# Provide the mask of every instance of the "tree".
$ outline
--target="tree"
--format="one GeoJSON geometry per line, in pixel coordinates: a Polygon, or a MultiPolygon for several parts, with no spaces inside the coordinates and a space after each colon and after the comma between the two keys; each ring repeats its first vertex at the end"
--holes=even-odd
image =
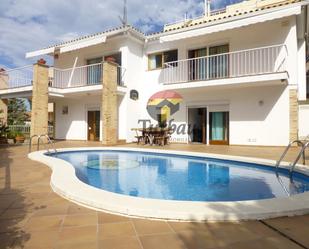
{"type": "Polygon", "coordinates": [[[15,99],[9,99],[8,104],[8,125],[23,125],[24,123],[27,119],[27,106],[25,101],[26,100],[17,98],[15,99]]]}

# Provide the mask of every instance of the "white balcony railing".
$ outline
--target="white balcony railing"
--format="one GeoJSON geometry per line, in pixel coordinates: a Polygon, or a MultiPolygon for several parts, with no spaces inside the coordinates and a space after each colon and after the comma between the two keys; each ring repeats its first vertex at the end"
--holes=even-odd
{"type": "Polygon", "coordinates": [[[51,78],[50,86],[53,87],[60,88],[81,87],[81,86],[96,85],[101,83],[102,75],[102,63],[97,63],[99,64],[95,64],[83,66],[72,68],[66,69],[62,69],[54,68],[52,71],[50,76],[51,78]]]}
{"type": "Polygon", "coordinates": [[[33,65],[26,65],[28,66],[18,67],[20,68],[9,69],[5,71],[0,71],[0,89],[5,89],[23,87],[32,85],[33,75],[33,65]]]}
{"type": "Polygon", "coordinates": [[[160,78],[160,82],[166,84],[181,83],[195,81],[202,81],[218,79],[266,74],[286,71],[287,50],[285,45],[275,45],[277,46],[264,47],[232,52],[209,56],[183,60],[165,63],[160,78]]]}
{"type": "MultiPolygon", "coordinates": [[[[49,86],[57,88],[67,88],[87,86],[94,85],[98,85],[102,83],[103,63],[98,63],[89,65],[66,69],[62,69],[54,68],[50,73],[50,82],[49,86]]],[[[118,85],[123,85],[123,78],[126,70],[122,67],[118,66],[117,71],[117,81],[118,85]]]]}

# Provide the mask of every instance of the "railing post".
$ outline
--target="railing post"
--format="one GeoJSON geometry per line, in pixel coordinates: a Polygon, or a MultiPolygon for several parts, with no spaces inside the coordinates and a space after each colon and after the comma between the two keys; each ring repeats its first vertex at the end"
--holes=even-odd
{"type": "MultiPolygon", "coordinates": [[[[7,118],[8,104],[8,100],[6,99],[0,99],[0,125],[3,124],[7,124],[7,118]]],[[[5,70],[6,69],[0,68],[0,89],[6,89],[8,86],[8,79],[9,81],[8,75],[5,70]]]]}
{"type": "Polygon", "coordinates": [[[114,145],[118,143],[118,108],[117,85],[117,69],[118,65],[111,61],[103,61],[102,78],[102,94],[101,109],[102,115],[101,113],[102,121],[102,143],[105,145],[114,145]]]}
{"type": "Polygon", "coordinates": [[[48,132],[48,86],[49,66],[45,65],[45,61],[41,59],[34,65],[33,72],[33,82],[32,99],[31,122],[30,136],[36,135],[47,134],[48,132]]]}

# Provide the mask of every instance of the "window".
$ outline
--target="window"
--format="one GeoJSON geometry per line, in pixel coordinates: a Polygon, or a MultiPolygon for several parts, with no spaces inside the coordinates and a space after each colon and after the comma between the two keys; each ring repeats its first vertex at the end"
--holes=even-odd
{"type": "MultiPolygon", "coordinates": [[[[172,51],[168,51],[152,54],[148,55],[148,69],[151,70],[159,69],[163,68],[164,63],[177,61],[178,59],[178,50],[170,50],[172,51]]],[[[176,66],[178,65],[174,65],[172,66],[176,66]]]]}

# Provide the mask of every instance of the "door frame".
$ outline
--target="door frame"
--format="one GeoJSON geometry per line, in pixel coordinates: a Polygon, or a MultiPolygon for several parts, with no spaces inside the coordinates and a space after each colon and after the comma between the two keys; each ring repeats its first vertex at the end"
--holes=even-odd
{"type": "MultiPolygon", "coordinates": [[[[201,109],[203,110],[202,119],[203,119],[202,126],[202,140],[201,144],[207,144],[208,142],[208,112],[207,107],[202,107],[188,106],[187,109],[187,123],[189,126],[189,110],[192,109],[201,109]]],[[[190,137],[190,136],[188,133],[188,142],[190,137]]],[[[194,142],[194,141],[191,143],[200,143],[198,142],[194,142]]]]}
{"type": "MultiPolygon", "coordinates": [[[[212,145],[229,145],[230,135],[230,113],[229,111],[225,111],[222,113],[227,113],[226,119],[227,127],[225,127],[227,130],[227,140],[213,140],[209,139],[209,144],[212,145]]],[[[210,130],[211,124],[211,115],[209,115],[210,120],[209,121],[209,138],[211,134],[211,128],[210,130]]],[[[215,112],[216,111],[212,111],[211,113],[215,112]]]]}
{"type": "Polygon", "coordinates": [[[85,121],[85,140],[88,141],[89,141],[88,138],[88,111],[99,111],[100,113],[100,128],[99,141],[102,141],[102,116],[101,107],[100,109],[99,105],[87,105],[86,104],[84,113],[85,121]]]}
{"type": "MultiPolygon", "coordinates": [[[[227,112],[229,113],[228,118],[228,143],[220,143],[220,141],[219,140],[217,144],[224,145],[229,145],[230,141],[230,105],[229,101],[211,101],[207,102],[188,102],[186,106],[186,120],[187,126],[189,123],[189,109],[192,108],[206,108],[206,144],[208,145],[213,144],[215,143],[210,143],[210,112],[214,112],[218,111],[227,112]]],[[[190,141],[190,137],[188,133],[187,135],[187,142],[189,145],[190,141]]]]}
{"type": "MultiPolygon", "coordinates": [[[[186,122],[188,126],[189,124],[189,109],[194,109],[205,108],[206,110],[206,118],[206,135],[205,140],[206,138],[206,143],[204,144],[209,144],[209,116],[208,105],[202,104],[191,104],[193,105],[188,104],[186,107],[186,122]]],[[[187,143],[190,143],[190,136],[191,135],[187,134],[187,143]]]]}

